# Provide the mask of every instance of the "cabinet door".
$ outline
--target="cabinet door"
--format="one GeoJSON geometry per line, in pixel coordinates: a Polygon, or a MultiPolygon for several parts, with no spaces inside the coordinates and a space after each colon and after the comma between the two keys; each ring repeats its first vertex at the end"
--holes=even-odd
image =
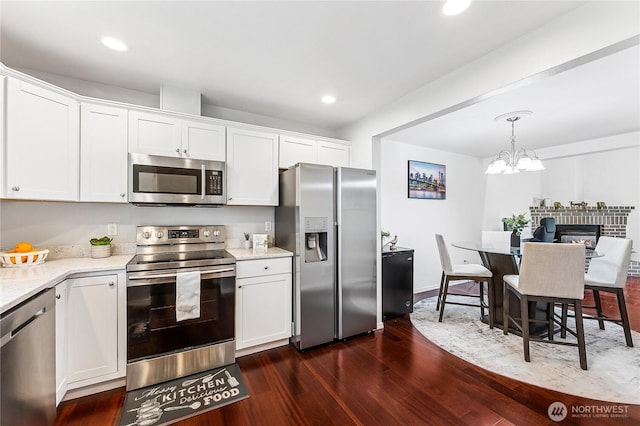
{"type": "Polygon", "coordinates": [[[80,201],[109,202],[127,202],[127,110],[119,108],[83,103],[81,107],[81,154],[80,201]]]}
{"type": "Polygon", "coordinates": [[[350,167],[350,146],[326,141],[319,141],[318,146],[317,163],[319,164],[330,165],[336,167],[350,167]]]}
{"type": "Polygon", "coordinates": [[[225,141],[225,127],[218,125],[203,122],[182,120],[182,156],[195,159],[225,161],[226,156],[225,141]]]}
{"type": "Polygon", "coordinates": [[[5,163],[6,169],[5,194],[7,198],[78,201],[79,152],[79,108],[76,100],[58,93],[12,78],[8,78],[7,91],[6,124],[6,152],[5,163]]]}
{"type": "Polygon", "coordinates": [[[55,335],[56,347],[55,351],[56,357],[56,406],[62,400],[67,390],[67,330],[67,289],[68,283],[65,281],[55,287],[56,296],[55,317],[55,327],[56,337],[55,335]]]}
{"type": "Polygon", "coordinates": [[[238,305],[236,323],[236,350],[291,337],[291,273],[239,279],[237,280],[238,290],[237,294],[238,300],[238,305]]]}
{"type": "Polygon", "coordinates": [[[181,120],[167,115],[150,113],[138,111],[129,111],[129,151],[139,153],[169,156],[181,156],[181,120]]]}
{"type": "Polygon", "coordinates": [[[274,206],[278,204],[278,134],[248,130],[227,128],[227,183],[228,205],[255,205],[274,206]]]}
{"type": "MultiPolygon", "coordinates": [[[[4,110],[5,112],[6,92],[5,88],[6,82],[6,76],[0,76],[0,164],[4,169],[5,161],[5,117],[4,110]]],[[[4,177],[5,178],[4,173],[0,172],[0,197],[6,197],[5,188],[6,190],[4,177]]]]}
{"type": "Polygon", "coordinates": [[[67,322],[68,346],[68,383],[89,379],[116,372],[118,365],[118,294],[117,275],[100,276],[69,279],[68,312],[67,322]]]}
{"type": "Polygon", "coordinates": [[[296,137],[293,136],[281,135],[279,143],[279,167],[285,169],[300,162],[309,163],[316,163],[317,159],[317,141],[315,140],[296,137]]]}

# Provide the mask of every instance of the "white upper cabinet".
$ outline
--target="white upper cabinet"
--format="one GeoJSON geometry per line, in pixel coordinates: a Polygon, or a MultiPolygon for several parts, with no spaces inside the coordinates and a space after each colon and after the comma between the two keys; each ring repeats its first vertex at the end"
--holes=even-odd
{"type": "Polygon", "coordinates": [[[279,167],[285,169],[299,162],[326,165],[348,167],[350,164],[350,146],[346,144],[287,135],[281,135],[279,149],[279,167]]]}
{"type": "MultiPolygon", "coordinates": [[[[5,147],[5,114],[4,114],[6,102],[6,91],[5,87],[6,83],[6,77],[0,75],[0,164],[4,169],[5,161],[4,163],[5,147]]],[[[4,177],[4,173],[0,172],[0,199],[4,194],[5,184],[4,177]]]]}
{"type": "Polygon", "coordinates": [[[317,140],[285,135],[281,135],[279,145],[279,167],[285,169],[297,163],[316,163],[317,159],[317,140]]]}
{"type": "Polygon", "coordinates": [[[171,116],[131,110],[129,113],[129,151],[139,153],[169,156],[181,156],[181,123],[179,119],[171,116]]]}
{"type": "Polygon", "coordinates": [[[326,141],[319,141],[318,144],[317,159],[317,163],[329,165],[336,167],[350,167],[350,146],[338,143],[326,141]]]}
{"type": "Polygon", "coordinates": [[[127,109],[117,108],[87,103],[81,103],[81,121],[80,200],[96,202],[127,202],[127,109]]]}
{"type": "Polygon", "coordinates": [[[278,205],[278,134],[233,128],[227,128],[227,204],[232,205],[252,205],[273,206],[278,205]]]}
{"type": "Polygon", "coordinates": [[[190,120],[181,119],[170,115],[131,110],[129,114],[129,151],[138,153],[209,160],[225,161],[225,127],[204,121],[190,120]]]}
{"type": "Polygon", "coordinates": [[[6,149],[4,163],[6,174],[4,193],[5,198],[22,199],[61,200],[78,201],[79,153],[79,106],[77,100],[59,93],[10,77],[7,82],[6,131],[6,149]]]}
{"type": "Polygon", "coordinates": [[[182,120],[182,156],[190,158],[207,160],[224,161],[226,156],[225,145],[225,127],[223,126],[205,122],[182,120]]]}

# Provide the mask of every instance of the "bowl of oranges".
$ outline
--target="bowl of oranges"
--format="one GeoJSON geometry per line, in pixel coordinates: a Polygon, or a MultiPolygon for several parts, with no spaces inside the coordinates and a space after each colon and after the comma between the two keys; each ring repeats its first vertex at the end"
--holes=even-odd
{"type": "Polygon", "coordinates": [[[42,250],[34,248],[29,242],[20,242],[15,245],[13,249],[5,252],[0,252],[0,261],[4,267],[17,267],[30,266],[44,263],[44,262],[50,250],[42,250]]]}

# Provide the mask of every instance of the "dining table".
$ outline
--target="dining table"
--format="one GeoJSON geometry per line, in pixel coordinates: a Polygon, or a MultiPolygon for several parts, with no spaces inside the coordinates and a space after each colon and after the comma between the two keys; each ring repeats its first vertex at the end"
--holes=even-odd
{"type": "MultiPolygon", "coordinates": [[[[452,247],[478,252],[483,265],[493,273],[493,293],[489,307],[492,312],[495,326],[501,328],[503,324],[503,275],[519,275],[519,267],[523,251],[522,247],[512,247],[508,248],[485,245],[479,242],[465,241],[452,243],[452,247]]],[[[530,335],[545,336],[548,332],[548,328],[544,321],[546,321],[548,305],[543,302],[529,302],[529,316],[531,320],[537,320],[541,322],[530,322],[530,335]]],[[[520,302],[513,292],[509,292],[509,313],[512,318],[519,318],[521,313],[520,302]]],[[[605,256],[604,253],[585,249],[585,259],[605,256]]],[[[520,335],[522,334],[513,324],[509,324],[509,332],[520,335]]],[[[488,315],[483,317],[482,321],[488,323],[488,315]]]]}

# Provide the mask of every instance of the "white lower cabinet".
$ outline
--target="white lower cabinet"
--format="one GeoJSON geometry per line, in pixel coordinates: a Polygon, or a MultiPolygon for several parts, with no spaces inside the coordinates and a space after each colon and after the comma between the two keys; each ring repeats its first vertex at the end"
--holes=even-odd
{"type": "Polygon", "coordinates": [[[55,330],[56,334],[55,338],[56,346],[56,404],[57,406],[66,393],[68,384],[67,379],[67,346],[66,342],[67,334],[66,330],[67,320],[67,282],[65,281],[55,287],[56,306],[55,307],[55,330]]]}
{"type": "Polygon", "coordinates": [[[270,348],[270,344],[278,346],[286,343],[291,334],[291,310],[292,262],[291,257],[275,258],[237,261],[236,340],[236,350],[242,355],[270,348]]]}
{"type": "Polygon", "coordinates": [[[97,384],[124,377],[126,364],[125,331],[125,301],[126,281],[124,272],[110,274],[85,276],[67,279],[56,287],[57,306],[56,317],[56,365],[57,401],[62,399],[66,391],[97,384]]]}

